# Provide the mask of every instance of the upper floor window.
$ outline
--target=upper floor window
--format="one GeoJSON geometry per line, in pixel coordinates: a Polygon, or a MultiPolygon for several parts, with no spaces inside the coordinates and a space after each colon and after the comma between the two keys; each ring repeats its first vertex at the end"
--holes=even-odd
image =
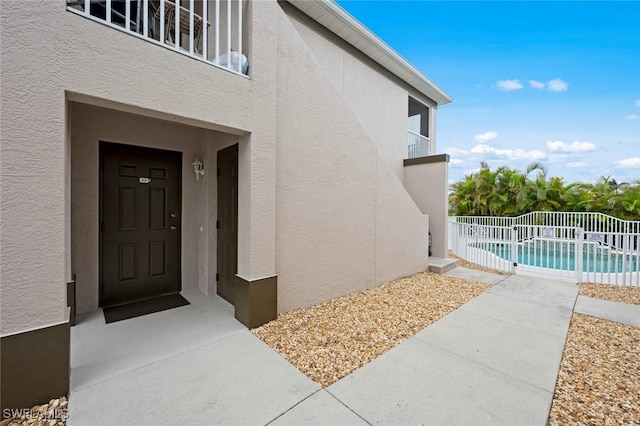
{"type": "Polygon", "coordinates": [[[430,137],[429,126],[430,128],[430,108],[410,98],[409,99],[409,125],[408,129],[412,131],[428,138],[430,137]]]}
{"type": "Polygon", "coordinates": [[[408,120],[408,158],[412,158],[428,156],[433,154],[432,149],[432,145],[430,139],[430,108],[410,98],[409,97],[408,120]]]}

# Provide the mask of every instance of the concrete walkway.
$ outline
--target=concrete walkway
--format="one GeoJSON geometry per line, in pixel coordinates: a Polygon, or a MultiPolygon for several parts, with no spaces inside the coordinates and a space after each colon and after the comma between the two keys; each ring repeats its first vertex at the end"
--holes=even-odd
{"type": "Polygon", "coordinates": [[[574,312],[604,319],[628,325],[640,327],[640,306],[636,305],[599,299],[583,296],[578,296],[577,302],[575,307],[574,312]]]}
{"type": "Polygon", "coordinates": [[[475,281],[482,282],[493,285],[497,284],[502,281],[506,279],[509,275],[504,275],[486,272],[478,270],[461,267],[458,267],[446,273],[446,275],[454,277],[466,279],[475,281]]]}
{"type": "MultiPolygon", "coordinates": [[[[326,390],[370,424],[546,425],[577,290],[576,285],[515,276],[488,277],[499,282],[494,287],[367,365],[326,390]]],[[[460,276],[461,271],[453,270],[450,275],[460,276]]]]}
{"type": "Polygon", "coordinates": [[[181,352],[172,351],[166,357],[95,382],[88,380],[71,393],[69,425],[151,424],[306,425],[427,424],[546,425],[568,329],[577,295],[577,285],[520,276],[503,276],[456,268],[450,275],[485,281],[496,284],[489,290],[360,369],[326,389],[321,388],[293,367],[274,351],[247,331],[230,329],[218,339],[181,352]]]}

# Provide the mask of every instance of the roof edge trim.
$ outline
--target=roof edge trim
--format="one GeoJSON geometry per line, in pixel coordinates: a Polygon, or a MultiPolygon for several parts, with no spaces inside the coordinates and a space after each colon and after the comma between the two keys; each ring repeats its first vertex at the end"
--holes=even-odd
{"type": "Polygon", "coordinates": [[[452,98],[427,77],[418,70],[364,25],[358,21],[333,0],[287,0],[287,1],[345,41],[397,76],[424,95],[430,98],[439,105],[450,103],[452,98]],[[335,23],[337,22],[354,36],[349,41],[346,35],[339,35],[335,23]],[[373,48],[372,54],[367,53],[365,49],[369,50],[373,48]]]}

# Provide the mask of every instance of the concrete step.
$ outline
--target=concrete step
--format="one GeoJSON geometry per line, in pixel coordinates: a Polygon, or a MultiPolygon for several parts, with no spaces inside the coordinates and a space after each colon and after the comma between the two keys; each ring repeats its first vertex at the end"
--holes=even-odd
{"type": "Polygon", "coordinates": [[[429,259],[429,264],[428,271],[436,273],[443,274],[449,271],[458,267],[459,265],[459,260],[451,258],[444,258],[431,256],[429,259]]]}

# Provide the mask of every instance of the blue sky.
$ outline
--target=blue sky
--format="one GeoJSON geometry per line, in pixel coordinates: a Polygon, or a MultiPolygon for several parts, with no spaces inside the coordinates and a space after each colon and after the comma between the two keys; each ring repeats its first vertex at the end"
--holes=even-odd
{"type": "Polygon", "coordinates": [[[564,177],[566,181],[594,182],[601,175],[610,175],[620,183],[640,179],[640,1],[609,2],[505,1],[494,2],[472,1],[338,1],[339,4],[455,99],[437,110],[437,151],[451,154],[450,181],[456,181],[479,167],[480,161],[486,161],[492,166],[507,165],[523,170],[531,161],[539,161],[547,166],[550,175],[564,177]]]}

